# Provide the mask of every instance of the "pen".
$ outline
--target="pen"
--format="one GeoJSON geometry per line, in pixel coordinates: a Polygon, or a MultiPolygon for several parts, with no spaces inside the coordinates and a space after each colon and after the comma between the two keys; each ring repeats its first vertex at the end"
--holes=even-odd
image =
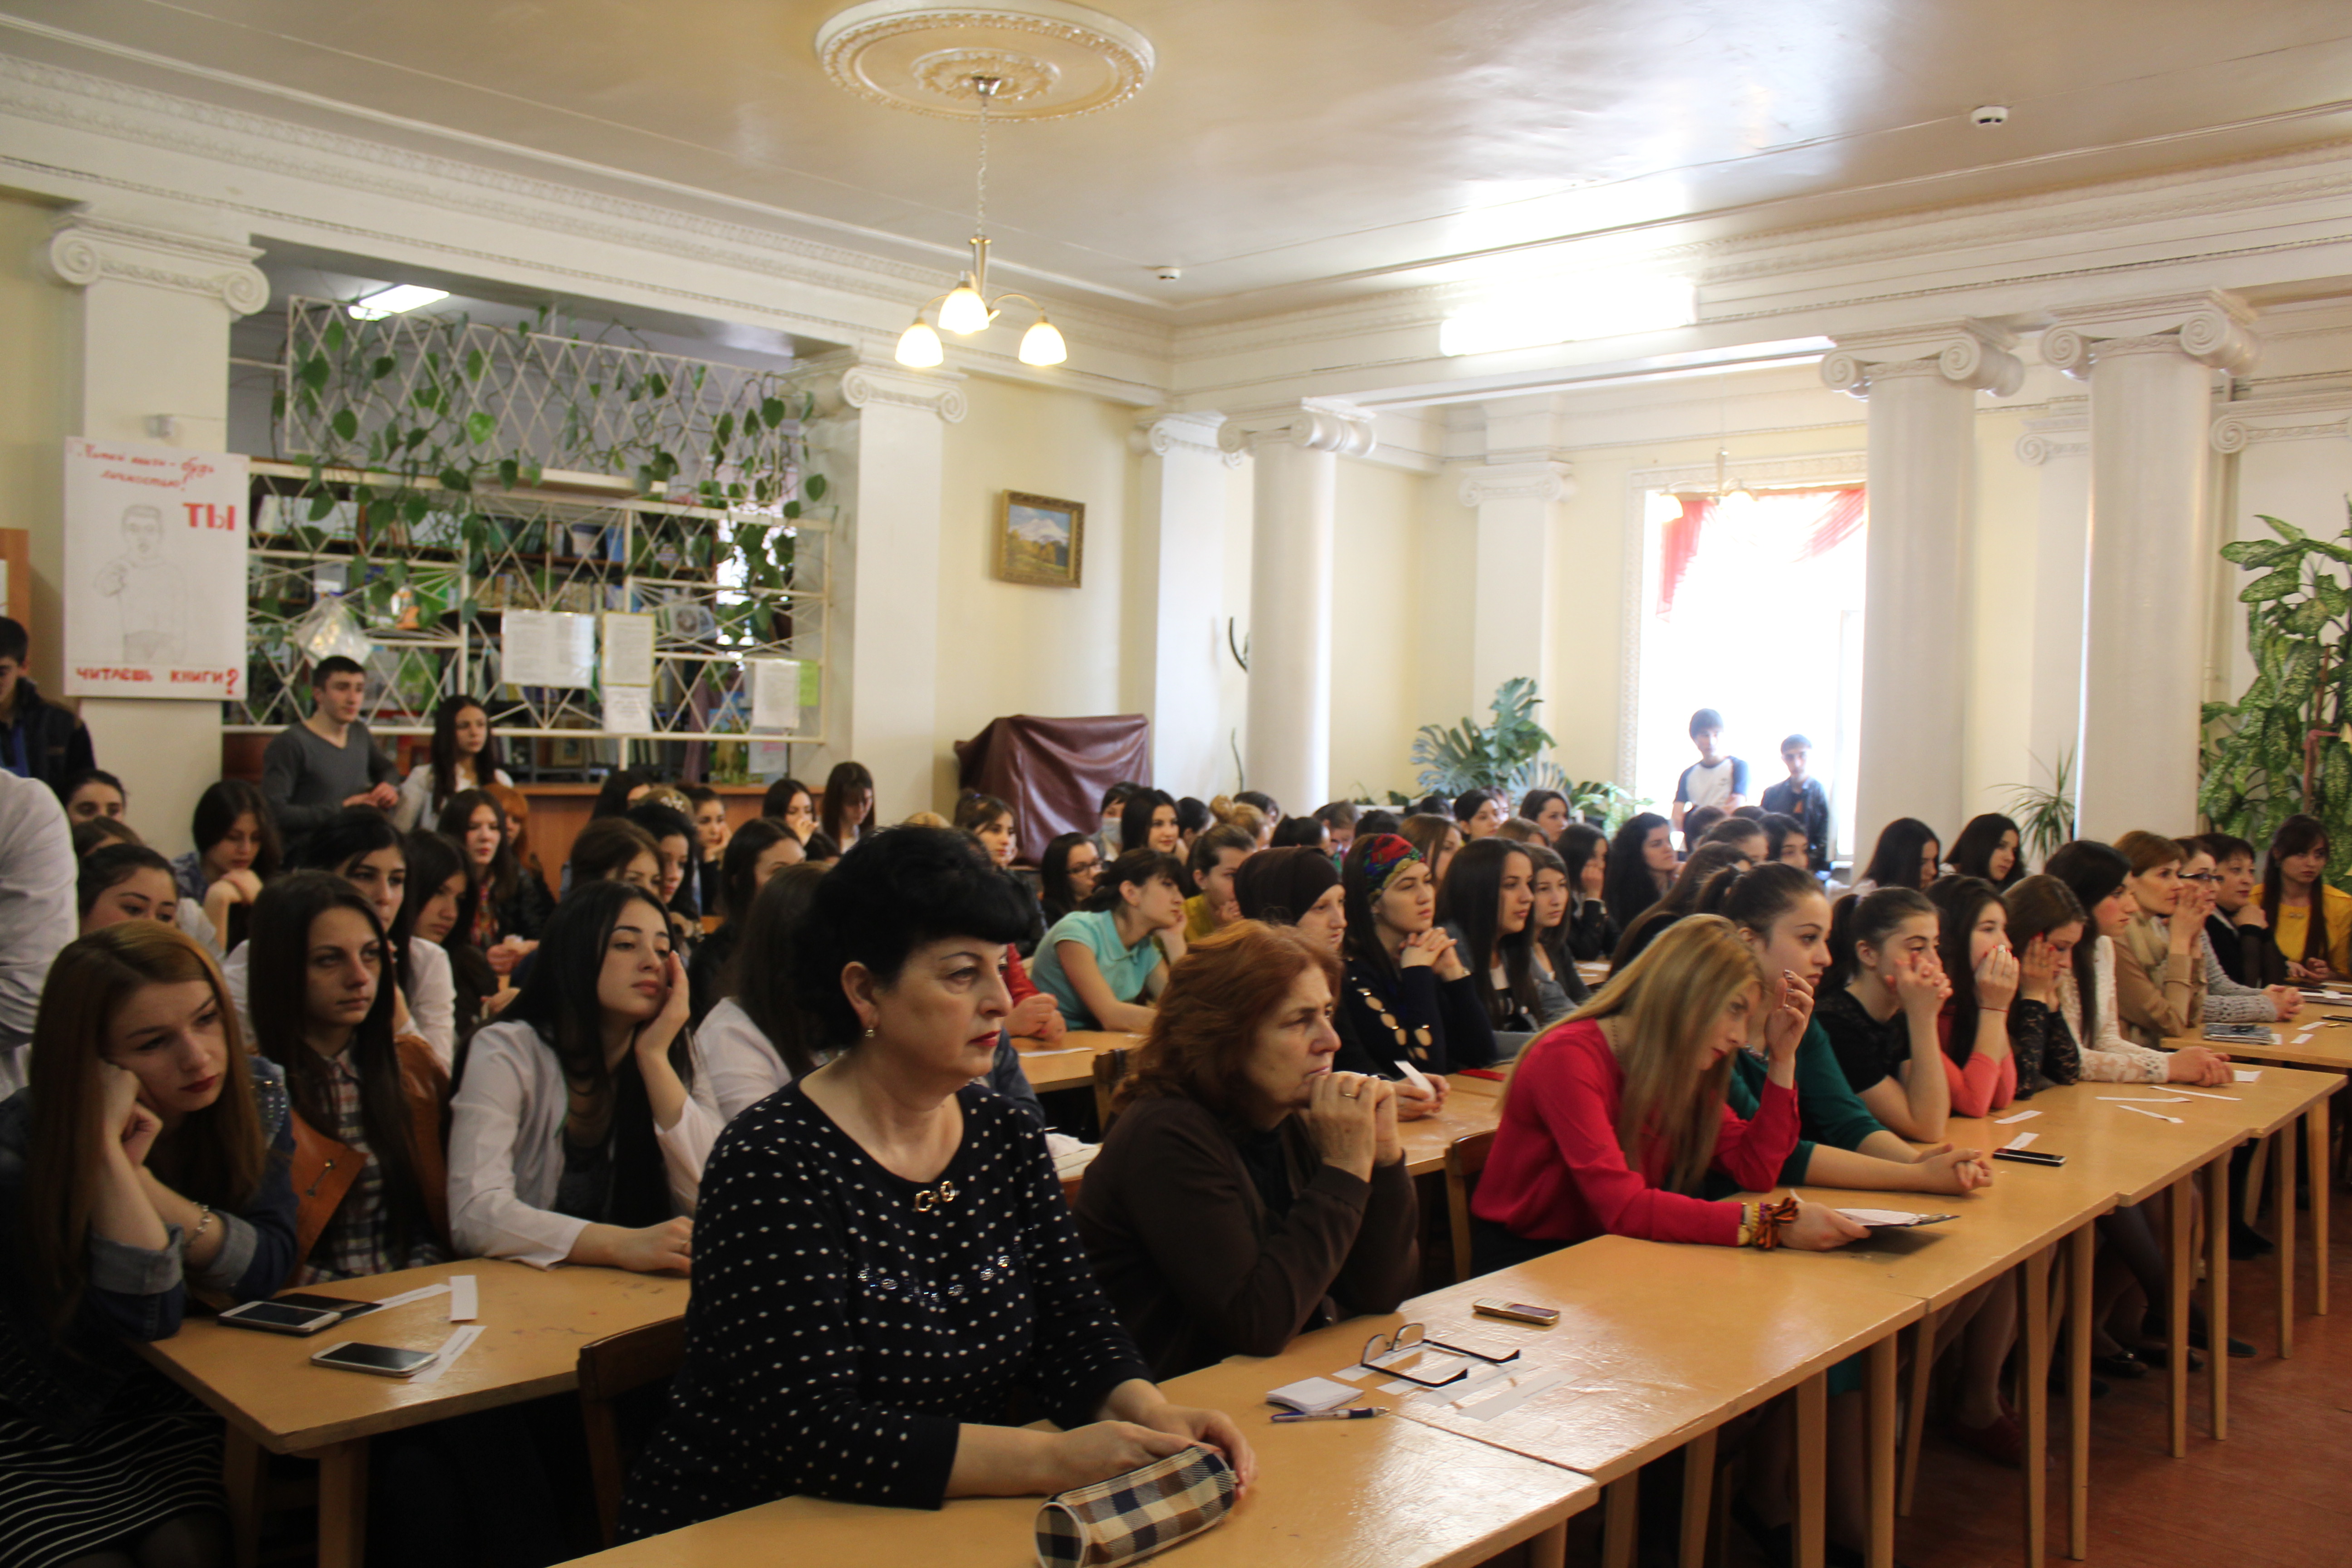
{"type": "Polygon", "coordinates": [[[1271,1420],[1276,1423],[1292,1423],[1312,1421],[1364,1419],[1380,1416],[1388,1413],[1383,1407],[1364,1406],[1314,1413],[1283,1412],[1273,1415],[1271,1420]]]}

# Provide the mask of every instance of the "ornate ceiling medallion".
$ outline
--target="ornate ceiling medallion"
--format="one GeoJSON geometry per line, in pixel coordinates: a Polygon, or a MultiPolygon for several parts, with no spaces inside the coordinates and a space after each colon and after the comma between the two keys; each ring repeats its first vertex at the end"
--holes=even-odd
{"type": "Polygon", "coordinates": [[[982,107],[971,80],[981,77],[1001,82],[989,110],[992,120],[1052,120],[1089,113],[1124,102],[1145,86],[1156,64],[1152,47],[1141,34],[1108,16],[1064,0],[1030,0],[1006,6],[937,5],[924,0],[865,0],[830,17],[818,30],[814,46],[821,64],[835,84],[866,99],[896,108],[943,118],[979,119],[982,107]]]}

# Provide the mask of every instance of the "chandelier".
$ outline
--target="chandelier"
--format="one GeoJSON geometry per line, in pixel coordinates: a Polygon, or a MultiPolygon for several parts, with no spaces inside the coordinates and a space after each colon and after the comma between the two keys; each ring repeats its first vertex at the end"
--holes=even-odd
{"type": "Polygon", "coordinates": [[[944,350],[940,330],[966,337],[992,327],[1003,306],[1016,300],[1037,314],[1024,335],[1017,353],[1021,363],[1042,367],[1061,363],[1067,358],[1066,342],[1037,302],[1024,294],[1007,291],[991,300],[987,297],[985,215],[989,107],[1003,84],[1000,78],[977,74],[968,79],[981,107],[974,233],[971,240],[971,263],[956,288],[922,304],[895,350],[898,362],[909,367],[932,368],[944,363],[944,350]],[[924,312],[936,308],[937,326],[925,320],[924,312]]]}

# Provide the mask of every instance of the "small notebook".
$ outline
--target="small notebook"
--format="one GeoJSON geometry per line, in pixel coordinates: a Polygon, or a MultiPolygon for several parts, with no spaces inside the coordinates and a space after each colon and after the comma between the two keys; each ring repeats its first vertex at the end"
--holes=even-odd
{"type": "Polygon", "coordinates": [[[2205,1039],[2226,1043],[2254,1044],[2271,1044],[2274,1038],[2273,1031],[2265,1026],[2255,1024],[2208,1024],[2203,1032],[2205,1039]]]}
{"type": "Polygon", "coordinates": [[[1311,1377],[1272,1390],[1265,1396],[1266,1403],[1303,1414],[1319,1414],[1343,1406],[1360,1397],[1363,1391],[1328,1378],[1311,1377]]]}

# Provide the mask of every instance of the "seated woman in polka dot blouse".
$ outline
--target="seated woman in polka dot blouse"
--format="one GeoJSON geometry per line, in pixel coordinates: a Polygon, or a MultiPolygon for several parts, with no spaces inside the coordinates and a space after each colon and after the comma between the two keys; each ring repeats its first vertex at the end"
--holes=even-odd
{"type": "Polygon", "coordinates": [[[999,972],[1002,952],[1029,923],[1028,895],[949,830],[898,826],[864,838],[824,879],[793,945],[802,990],[841,1054],[746,1110],[720,1136],[699,1188],[686,1356],[667,1418],[632,1472],[621,1519],[625,1539],[658,1533],[792,1494],[932,1509],[952,1496],[1047,1494],[1108,1478],[1199,1441],[1223,1451],[1247,1485],[1255,1458],[1227,1415],[1167,1403],[1092,1277],[1049,1159],[1025,1116],[971,1079],[988,1070],[1011,1000],[999,972]],[[1062,1426],[1057,1433],[1005,1425],[1017,1389],[1062,1426]]]}

